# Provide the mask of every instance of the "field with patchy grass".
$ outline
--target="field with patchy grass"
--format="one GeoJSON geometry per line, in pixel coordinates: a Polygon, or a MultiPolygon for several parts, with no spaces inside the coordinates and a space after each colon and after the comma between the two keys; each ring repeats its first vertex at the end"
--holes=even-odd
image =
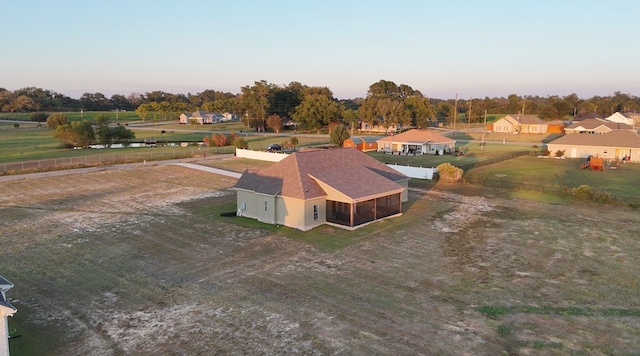
{"type": "Polygon", "coordinates": [[[495,190],[491,194],[463,185],[437,185],[429,190],[413,188],[403,216],[349,232],[323,226],[305,233],[227,215],[236,210],[232,179],[180,167],[151,165],[124,170],[111,170],[59,178],[33,178],[0,184],[0,273],[16,285],[7,295],[19,311],[8,324],[24,337],[9,340],[13,355],[69,354],[114,355],[131,354],[342,354],[346,355],[489,354],[640,354],[640,240],[640,216],[636,210],[588,204],[551,204],[508,198],[495,190]]]}

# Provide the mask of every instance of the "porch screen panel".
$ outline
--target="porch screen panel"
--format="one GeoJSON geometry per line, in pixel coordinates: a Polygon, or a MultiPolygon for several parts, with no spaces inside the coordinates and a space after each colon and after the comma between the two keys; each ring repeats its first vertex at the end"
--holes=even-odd
{"type": "Polygon", "coordinates": [[[346,203],[328,200],[326,206],[326,221],[342,225],[351,226],[350,217],[350,204],[346,203]]]}
{"type": "Polygon", "coordinates": [[[358,203],[357,203],[355,207],[354,222],[354,226],[370,222],[375,220],[375,200],[370,200],[358,203]]]}
{"type": "Polygon", "coordinates": [[[379,198],[376,199],[376,219],[384,218],[385,217],[395,215],[401,212],[401,205],[400,201],[401,197],[399,193],[379,198]]]}

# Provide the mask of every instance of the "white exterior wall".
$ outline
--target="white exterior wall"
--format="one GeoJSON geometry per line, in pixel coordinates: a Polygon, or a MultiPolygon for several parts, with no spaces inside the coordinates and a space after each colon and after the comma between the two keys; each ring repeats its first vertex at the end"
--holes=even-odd
{"type": "Polygon", "coordinates": [[[9,356],[8,322],[8,317],[3,315],[1,311],[0,312],[0,316],[4,320],[0,321],[0,338],[4,339],[0,342],[0,356],[9,356]]]}
{"type": "Polygon", "coordinates": [[[550,156],[555,158],[555,154],[558,150],[565,151],[564,156],[570,158],[580,158],[584,159],[590,156],[597,156],[606,160],[610,160],[618,158],[623,158],[617,156],[618,153],[630,151],[631,161],[634,162],[640,162],[640,149],[617,148],[613,147],[580,146],[563,145],[550,143],[547,148],[551,152],[550,156]]]}

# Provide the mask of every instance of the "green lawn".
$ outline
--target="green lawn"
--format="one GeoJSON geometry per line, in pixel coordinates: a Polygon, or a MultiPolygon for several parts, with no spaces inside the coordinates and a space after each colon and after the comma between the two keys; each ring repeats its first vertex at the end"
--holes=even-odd
{"type": "Polygon", "coordinates": [[[385,163],[427,167],[435,167],[442,163],[447,162],[457,166],[461,166],[487,160],[518,151],[539,151],[539,148],[533,148],[531,144],[506,145],[493,142],[485,144],[484,149],[479,142],[461,142],[456,145],[457,148],[462,148],[466,154],[458,156],[450,154],[442,155],[431,155],[405,156],[391,155],[380,152],[368,152],[369,155],[385,163]]]}
{"type": "Polygon", "coordinates": [[[588,185],[601,191],[605,191],[614,196],[635,199],[640,199],[640,187],[637,183],[640,175],[640,164],[632,163],[622,164],[619,168],[600,171],[592,171],[588,169],[579,169],[579,159],[564,159],[544,158],[529,156],[524,156],[482,167],[472,169],[465,173],[465,179],[479,181],[483,179],[488,186],[497,186],[496,182],[503,182],[526,185],[538,186],[577,187],[581,185],[588,185]]]}

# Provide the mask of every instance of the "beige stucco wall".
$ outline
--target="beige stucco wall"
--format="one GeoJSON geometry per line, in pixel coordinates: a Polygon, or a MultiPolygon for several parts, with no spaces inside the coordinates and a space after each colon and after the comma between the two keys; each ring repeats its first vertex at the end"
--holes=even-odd
{"type": "Polygon", "coordinates": [[[242,190],[236,189],[237,205],[237,216],[244,216],[256,219],[258,218],[258,211],[257,213],[258,205],[258,199],[257,195],[253,192],[242,190]]]}
{"type": "Polygon", "coordinates": [[[514,125],[504,118],[502,118],[498,120],[493,124],[493,131],[495,132],[510,133],[514,131],[514,125]]]}
{"type": "Polygon", "coordinates": [[[264,195],[238,189],[236,190],[238,215],[255,219],[267,223],[276,225],[277,224],[305,231],[322,224],[326,222],[326,202],[324,197],[304,201],[300,199],[287,198],[264,195]],[[318,219],[314,222],[313,215],[313,206],[318,204],[318,219]],[[265,201],[267,208],[265,211],[265,201]]]}

